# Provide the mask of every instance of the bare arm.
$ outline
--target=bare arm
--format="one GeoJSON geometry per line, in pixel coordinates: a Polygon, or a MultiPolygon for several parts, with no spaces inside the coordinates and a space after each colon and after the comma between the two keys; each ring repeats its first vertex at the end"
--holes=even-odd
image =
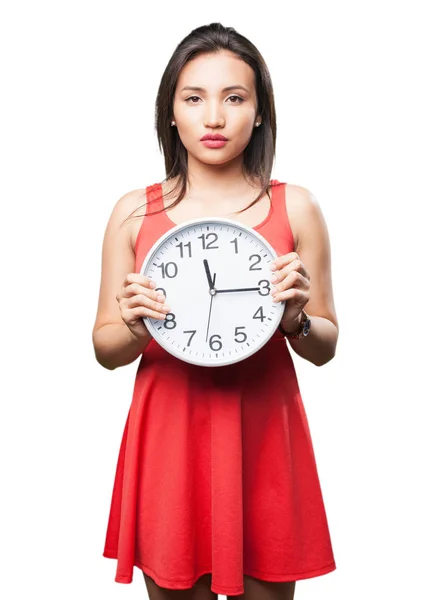
{"type": "Polygon", "coordinates": [[[310,298],[305,306],[305,310],[311,318],[311,326],[308,336],[297,340],[287,337],[288,341],[295,352],[305,359],[318,366],[322,366],[331,360],[335,355],[339,329],[334,303],[331,272],[331,256],[329,235],[323,214],[315,197],[309,190],[300,186],[288,185],[286,198],[288,213],[296,233],[296,251],[310,275],[310,298]]]}
{"type": "Polygon", "coordinates": [[[136,338],[131,332],[125,324],[110,323],[102,326],[93,333],[93,342],[97,361],[104,367],[110,370],[114,370],[118,367],[128,365],[137,359],[142,353],[153,337],[146,330],[145,339],[136,338]]]}
{"type": "Polygon", "coordinates": [[[159,295],[152,289],[156,286],[146,277],[135,272],[135,256],[131,243],[130,234],[131,220],[123,221],[138,205],[143,190],[135,190],[120,198],[113,209],[104,236],[102,255],[102,269],[97,314],[93,330],[92,337],[96,359],[104,367],[111,370],[131,363],[142,353],[152,338],[143,321],[144,315],[156,318],[165,318],[163,301],[158,302],[159,295]]]}

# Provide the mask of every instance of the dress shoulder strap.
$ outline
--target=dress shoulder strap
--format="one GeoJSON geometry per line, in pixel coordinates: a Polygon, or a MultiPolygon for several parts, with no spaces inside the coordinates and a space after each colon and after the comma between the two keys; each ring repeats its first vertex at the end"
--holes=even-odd
{"type": "Polygon", "coordinates": [[[146,213],[147,215],[163,208],[163,200],[161,184],[159,183],[155,183],[146,187],[146,213]]]}
{"type": "Polygon", "coordinates": [[[295,247],[295,242],[289,219],[286,203],[286,182],[281,182],[276,179],[271,179],[271,206],[270,217],[264,225],[264,231],[274,236],[279,236],[285,239],[292,251],[295,247]]]}

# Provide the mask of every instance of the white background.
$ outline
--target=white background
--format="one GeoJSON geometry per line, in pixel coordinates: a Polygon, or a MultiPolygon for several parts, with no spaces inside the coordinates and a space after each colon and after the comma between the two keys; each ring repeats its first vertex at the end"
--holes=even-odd
{"type": "Polygon", "coordinates": [[[293,355],[313,438],[337,566],[332,574],[297,582],[297,600],[437,599],[438,530],[437,456],[438,349],[437,226],[439,140],[437,72],[438,41],[434,2],[349,1],[315,2],[189,2],[104,1],[48,2],[14,2],[1,9],[1,254],[2,260],[1,493],[0,596],[8,600],[43,596],[48,600],[146,598],[144,579],[136,567],[132,585],[114,583],[116,561],[102,556],[116,462],[138,362],[110,372],[95,361],[91,335],[97,305],[103,232],[114,204],[124,193],[159,181],[166,175],[154,132],[154,103],[161,75],[178,42],[195,27],[215,21],[235,28],[258,46],[272,74],[278,122],[278,142],[273,178],[307,187],[320,203],[331,237],[333,285],[340,332],[336,358],[321,368],[293,355]]]}

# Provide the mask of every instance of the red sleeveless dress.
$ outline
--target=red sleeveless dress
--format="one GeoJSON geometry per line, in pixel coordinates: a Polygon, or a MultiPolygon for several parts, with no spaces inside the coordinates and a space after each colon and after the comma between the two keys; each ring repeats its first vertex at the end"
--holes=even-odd
{"type": "MultiPolygon", "coordinates": [[[[336,569],[326,515],[308,423],[299,388],[294,365],[284,337],[277,331],[266,345],[250,357],[233,365],[211,368],[186,363],[169,354],[153,339],[144,350],[138,366],[131,403],[122,438],[116,471],[103,556],[117,559],[115,582],[132,583],[134,565],[154,579],[159,586],[174,589],[190,588],[202,574],[212,573],[211,591],[224,595],[238,595],[244,592],[243,574],[269,581],[292,581],[320,576],[336,569]]],[[[271,210],[264,221],[254,228],[265,237],[280,256],[295,250],[285,204],[285,184],[273,179],[271,210]]],[[[148,216],[149,202],[136,242],[136,272],[140,271],[146,254],[159,237],[174,226],[166,212],[148,216]]],[[[160,199],[149,211],[163,206],[162,187],[159,183],[147,187],[147,200],[160,199]]]]}

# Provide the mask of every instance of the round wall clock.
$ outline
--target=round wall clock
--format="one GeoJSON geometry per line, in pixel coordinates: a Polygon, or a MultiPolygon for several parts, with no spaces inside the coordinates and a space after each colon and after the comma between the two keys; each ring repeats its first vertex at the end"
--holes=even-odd
{"type": "Polygon", "coordinates": [[[164,320],[145,317],[144,322],[151,335],[166,351],[186,362],[207,367],[224,366],[244,360],[256,352],[272,337],[278,326],[285,308],[285,302],[274,302],[271,293],[272,285],[270,281],[272,273],[268,266],[278,256],[271,245],[255,230],[231,219],[210,217],[189,220],[174,227],[157,240],[145,258],[140,272],[156,282],[156,291],[162,291],[171,310],[164,320]]]}

